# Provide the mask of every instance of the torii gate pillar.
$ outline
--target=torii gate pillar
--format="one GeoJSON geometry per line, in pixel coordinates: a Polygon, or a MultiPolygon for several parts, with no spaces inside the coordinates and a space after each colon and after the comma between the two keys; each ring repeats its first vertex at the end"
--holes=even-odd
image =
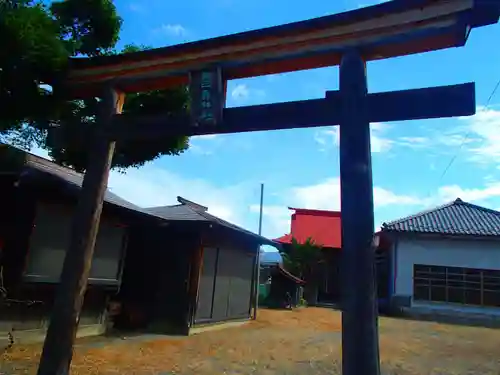
{"type": "Polygon", "coordinates": [[[372,245],[374,232],[374,215],[369,116],[368,111],[368,95],[365,63],[356,51],[349,51],[343,56],[340,67],[340,89],[341,105],[339,150],[340,154],[341,204],[342,220],[342,301],[342,365],[344,374],[379,374],[379,352],[374,261],[374,250],[372,245]]]}

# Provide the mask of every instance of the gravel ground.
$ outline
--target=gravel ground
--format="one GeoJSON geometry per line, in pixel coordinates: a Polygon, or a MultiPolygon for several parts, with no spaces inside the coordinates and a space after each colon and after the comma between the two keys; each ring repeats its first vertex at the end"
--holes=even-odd
{"type": "MultiPolygon", "coordinates": [[[[127,340],[104,338],[80,341],[76,347],[71,374],[129,374],[140,375],[144,374],[161,375],[173,374],[188,375],[248,375],[252,374],[267,375],[339,374],[340,346],[340,313],[328,309],[308,308],[292,311],[260,310],[258,321],[243,326],[208,332],[186,338],[170,338],[154,336],[135,337],[127,340]]],[[[500,374],[500,330],[384,318],[380,318],[381,361],[384,375],[423,375],[428,374],[451,375],[470,374],[496,375],[500,374]]],[[[40,346],[15,347],[0,357],[0,374],[11,375],[35,373],[40,351],[40,346]]]]}

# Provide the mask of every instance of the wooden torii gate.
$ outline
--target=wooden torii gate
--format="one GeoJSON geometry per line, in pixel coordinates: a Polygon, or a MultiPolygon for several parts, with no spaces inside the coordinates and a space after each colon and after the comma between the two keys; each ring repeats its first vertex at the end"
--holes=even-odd
{"type": "Polygon", "coordinates": [[[369,123],[471,115],[475,113],[475,93],[473,82],[452,86],[380,93],[367,93],[366,62],[464,45],[472,28],[497,23],[500,13],[500,0],[394,0],[383,4],[316,19],[153,50],[114,56],[71,60],[68,76],[62,82],[53,82],[55,89],[70,98],[102,97],[100,119],[74,220],[70,244],[64,263],[60,284],[39,367],[39,375],[67,374],[72,356],[72,349],[91,262],[115,142],[130,139],[147,139],[180,135],[218,134],[332,125],[340,125],[340,174],[341,180],[343,284],[349,286],[342,297],[342,357],[343,373],[347,375],[374,375],[380,372],[372,242],[374,227],[372,178],[369,123]],[[225,109],[226,80],[330,66],[340,65],[340,90],[327,92],[325,98],[319,99],[225,109]],[[125,93],[162,89],[179,85],[189,85],[191,100],[191,113],[179,116],[163,115],[134,117],[120,114],[125,93]]]}

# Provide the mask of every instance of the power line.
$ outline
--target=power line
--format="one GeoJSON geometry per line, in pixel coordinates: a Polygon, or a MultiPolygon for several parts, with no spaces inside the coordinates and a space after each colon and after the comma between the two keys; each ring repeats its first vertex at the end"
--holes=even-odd
{"type": "MultiPolygon", "coordinates": [[[[442,180],[461,152],[464,146],[472,132],[472,130],[469,130],[466,134],[464,138],[463,138],[458,150],[455,154],[450,160],[440,177],[438,182],[438,186],[440,184],[442,180]]],[[[500,79],[499,79],[496,84],[493,90],[489,96],[484,109],[488,109],[491,101],[499,87],[500,87],[500,79]]]]}

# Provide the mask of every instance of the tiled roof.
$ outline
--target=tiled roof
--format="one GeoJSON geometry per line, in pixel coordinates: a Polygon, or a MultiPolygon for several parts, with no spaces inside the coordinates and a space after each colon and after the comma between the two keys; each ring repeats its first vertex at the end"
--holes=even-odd
{"type": "Polygon", "coordinates": [[[465,202],[458,198],[452,202],[427,211],[422,212],[397,220],[382,225],[382,232],[405,232],[435,234],[458,235],[485,236],[500,236],[500,212],[465,202]]]}
{"type": "MultiPolygon", "coordinates": [[[[32,154],[26,153],[25,166],[25,173],[34,170],[51,176],[70,184],[79,189],[83,183],[83,174],[77,172],[69,168],[61,166],[46,159],[32,154]]],[[[141,210],[141,208],[121,198],[107,189],[104,198],[105,202],[118,206],[126,208],[130,210],[139,211],[141,210]]]]}
{"type": "Polygon", "coordinates": [[[273,241],[245,229],[208,213],[207,208],[198,204],[181,197],[176,197],[180,204],[176,205],[145,208],[144,211],[150,214],[166,220],[193,221],[210,222],[235,230],[260,240],[262,244],[267,244],[273,246],[279,245],[273,241]]]}
{"type": "MultiPolygon", "coordinates": [[[[261,244],[266,244],[276,247],[280,244],[212,215],[207,212],[208,208],[181,197],[176,197],[180,204],[178,205],[147,208],[143,208],[125,200],[107,189],[105,193],[104,201],[111,204],[125,208],[132,211],[166,220],[177,221],[198,221],[211,222],[239,232],[247,236],[253,237],[261,244]]],[[[77,172],[70,168],[64,167],[44,158],[5,145],[18,156],[22,156],[22,160],[21,175],[27,176],[39,173],[42,173],[45,178],[55,178],[56,181],[63,182],[65,186],[80,189],[83,183],[83,174],[77,172]]]]}

